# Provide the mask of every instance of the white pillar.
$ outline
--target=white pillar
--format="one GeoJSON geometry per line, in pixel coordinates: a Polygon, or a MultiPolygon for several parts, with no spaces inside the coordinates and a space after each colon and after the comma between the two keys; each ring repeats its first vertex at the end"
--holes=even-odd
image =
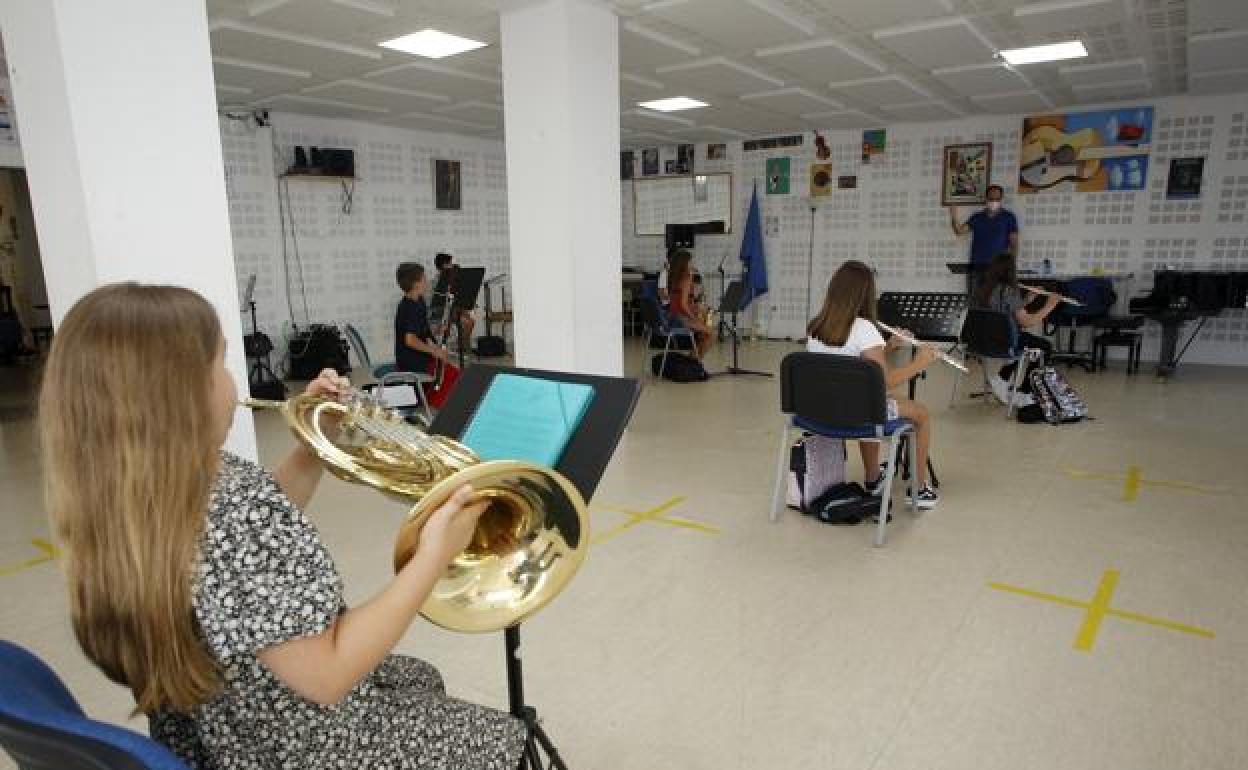
{"type": "MultiPolygon", "coordinates": [[[[80,296],[101,284],[124,280],[185,285],[203,294],[217,309],[227,342],[228,364],[240,389],[247,385],[235,275],[205,7],[203,0],[4,0],[0,5],[0,21],[39,238],[51,313],[56,324],[80,296]]],[[[257,456],[252,417],[239,410],[227,447],[247,457],[257,456]]]]}
{"type": "Polygon", "coordinates": [[[596,0],[537,0],[500,12],[501,27],[510,241],[510,272],[514,300],[516,361],[523,366],[609,375],[622,374],[621,285],[621,209],[619,175],[619,99],[618,20],[607,4],[596,0]]]}

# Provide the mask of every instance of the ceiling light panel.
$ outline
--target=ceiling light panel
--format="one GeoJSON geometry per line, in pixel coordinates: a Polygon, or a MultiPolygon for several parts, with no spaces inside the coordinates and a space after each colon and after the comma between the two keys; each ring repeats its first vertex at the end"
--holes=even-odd
{"type": "Polygon", "coordinates": [[[801,87],[788,87],[747,94],[740,97],[741,100],[755,106],[796,115],[823,110],[843,109],[843,105],[832,99],[801,87]]]}
{"type": "Polygon", "coordinates": [[[932,99],[932,95],[903,76],[895,75],[886,75],[877,77],[829,84],[836,94],[843,94],[871,105],[894,104],[901,104],[932,99]]]}
{"type": "Polygon", "coordinates": [[[676,96],[644,102],[637,106],[646,109],[666,113],[702,108],[708,106],[705,102],[685,96],[676,96]]]}
{"type": "Polygon", "coordinates": [[[1085,58],[1089,54],[1081,40],[1071,40],[1021,48],[1002,50],[1000,54],[1003,60],[1012,65],[1021,66],[1085,58]]]}
{"type": "Polygon", "coordinates": [[[1232,69],[1243,67],[1245,62],[1245,49],[1248,45],[1248,29],[1241,29],[1193,35],[1189,38],[1188,53],[1188,66],[1190,71],[1202,71],[1232,69]]]}
{"type": "Polygon", "coordinates": [[[1013,13],[1016,22],[1028,41],[1038,43],[1050,41],[1053,34],[1092,27],[1126,23],[1123,0],[1054,0],[1027,3],[1015,9],[1013,13]]]}
{"type": "Polygon", "coordinates": [[[1014,92],[1029,87],[1029,83],[1017,72],[1000,62],[949,67],[934,70],[933,74],[951,88],[961,94],[968,96],[1014,92]]]}
{"type": "Polygon", "coordinates": [[[766,65],[782,68],[812,82],[825,82],[829,80],[849,80],[883,74],[886,70],[883,64],[857,49],[834,39],[815,40],[755,50],[755,56],[766,65]]]}
{"type": "Polygon", "coordinates": [[[652,15],[697,32],[701,36],[734,50],[742,50],[779,44],[812,35],[815,30],[814,22],[779,5],[765,0],[742,0],[732,3],[728,9],[724,0],[669,0],[645,6],[645,10],[652,15]]]}
{"type": "Polygon", "coordinates": [[[877,42],[918,67],[928,70],[961,64],[971,61],[989,61],[995,53],[994,47],[969,20],[961,17],[953,17],[892,27],[875,31],[873,35],[877,42]]]}
{"type": "Polygon", "coordinates": [[[377,43],[382,47],[404,53],[432,59],[441,59],[485,47],[486,42],[470,39],[435,29],[429,28],[377,43]]]}
{"type": "Polygon", "coordinates": [[[661,67],[656,70],[657,77],[667,82],[700,92],[735,95],[784,86],[783,81],[754,68],[720,57],[714,57],[686,63],[661,67]]]}

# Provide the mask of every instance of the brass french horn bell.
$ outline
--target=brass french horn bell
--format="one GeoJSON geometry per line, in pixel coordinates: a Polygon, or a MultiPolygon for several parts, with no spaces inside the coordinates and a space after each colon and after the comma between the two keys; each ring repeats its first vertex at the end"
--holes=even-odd
{"type": "Polygon", "coordinates": [[[331,473],[342,480],[367,485],[412,506],[396,537],[393,562],[396,572],[406,564],[418,547],[420,534],[429,516],[465,483],[475,488],[474,500],[488,503],[468,547],[451,562],[445,575],[435,585],[420,614],[448,630],[467,632],[494,632],[520,623],[538,611],[563,590],[583,561],[588,543],[588,509],[580,493],[565,477],[551,469],[521,461],[481,461],[471,449],[449,438],[427,434],[369,395],[354,390],[343,400],[305,394],[281,402],[246,398],[241,403],[249,408],[280,410],[297,439],[314,452],[331,473]]]}

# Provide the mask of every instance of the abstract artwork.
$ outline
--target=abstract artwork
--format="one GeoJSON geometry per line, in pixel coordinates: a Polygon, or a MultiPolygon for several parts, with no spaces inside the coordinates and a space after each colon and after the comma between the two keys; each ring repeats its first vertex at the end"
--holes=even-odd
{"type": "Polygon", "coordinates": [[[1023,120],[1018,193],[1023,194],[1033,193],[1066,183],[1076,192],[1106,192],[1137,191],[1146,189],[1153,114],[1153,107],[1133,107],[1089,112],[1028,117],[1023,120]]]}
{"type": "Polygon", "coordinates": [[[766,162],[766,190],[768,194],[790,194],[790,157],[781,157],[779,158],[769,158],[766,162]]]}
{"type": "Polygon", "coordinates": [[[984,203],[986,196],[986,189],[990,183],[992,147],[991,143],[975,143],[969,144],[950,145],[943,148],[943,167],[941,179],[941,206],[976,204],[984,203]]]}

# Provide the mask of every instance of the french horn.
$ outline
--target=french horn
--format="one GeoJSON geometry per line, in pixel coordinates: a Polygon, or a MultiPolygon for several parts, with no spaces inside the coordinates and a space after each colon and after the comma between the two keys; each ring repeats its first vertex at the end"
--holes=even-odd
{"type": "Polygon", "coordinates": [[[565,588],[584,559],[588,543],[588,509],[580,493],[567,478],[551,469],[521,461],[481,461],[471,449],[454,440],[422,431],[371,395],[352,390],[343,400],[305,394],[281,402],[244,398],[241,406],[280,411],[295,437],[313,452],[332,474],[343,480],[371,487],[390,497],[412,505],[396,536],[393,559],[396,572],[408,562],[418,547],[421,532],[430,515],[465,483],[475,489],[473,500],[487,502],[468,547],[453,559],[420,611],[425,618],[446,629],[463,632],[490,632],[517,625],[541,609],[565,588]]]}

